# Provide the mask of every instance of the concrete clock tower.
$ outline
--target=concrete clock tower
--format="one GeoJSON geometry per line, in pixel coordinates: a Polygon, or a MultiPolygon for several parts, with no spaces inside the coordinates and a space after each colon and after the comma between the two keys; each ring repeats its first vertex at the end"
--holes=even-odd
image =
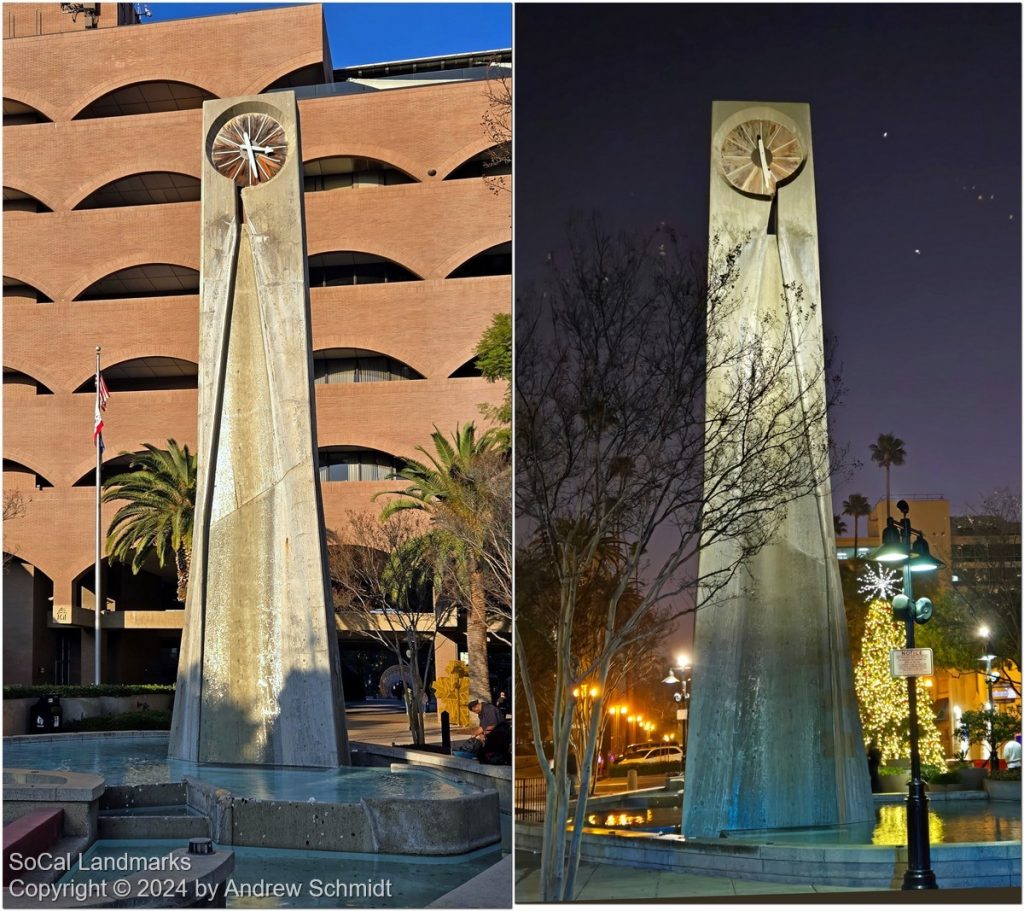
{"type": "Polygon", "coordinates": [[[316,474],[316,444],[301,156],[294,93],[284,92],[204,103],[198,461],[199,473],[189,585],[170,744],[170,757],[200,762],[330,767],[349,762],[331,591],[327,572],[321,501],[316,474]]]}
{"type": "MultiPolygon", "coordinates": [[[[869,779],[853,683],[833,529],[830,485],[826,470],[815,468],[816,489],[790,504],[775,536],[697,616],[682,834],[717,837],[722,831],[820,826],[864,822],[873,818],[869,779]]],[[[807,104],[713,103],[709,235],[720,249],[740,251],[735,263],[736,332],[776,331],[790,334],[795,355],[784,382],[808,401],[824,399],[823,358],[814,173],[809,110],[807,104]]],[[[715,544],[701,552],[701,576],[733,561],[727,545],[715,544]]],[[[807,427],[807,458],[825,451],[827,432],[823,418],[807,427]]],[[[724,394],[709,377],[708,398],[724,394]]]]}

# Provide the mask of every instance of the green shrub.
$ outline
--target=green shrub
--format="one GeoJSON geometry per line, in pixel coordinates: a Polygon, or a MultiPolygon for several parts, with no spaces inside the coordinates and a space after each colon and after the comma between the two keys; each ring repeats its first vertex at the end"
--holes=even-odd
{"type": "Polygon", "coordinates": [[[1021,781],[1021,768],[1014,769],[1004,769],[989,773],[988,779],[996,781],[1021,781]]]}
{"type": "Polygon", "coordinates": [[[77,698],[106,696],[117,697],[160,693],[173,695],[174,685],[156,684],[93,685],[11,685],[3,687],[3,699],[28,698],[39,698],[46,695],[55,694],[63,698],[77,698]]]}
{"type": "Polygon", "coordinates": [[[895,766],[886,766],[878,769],[878,776],[888,776],[905,775],[909,780],[909,770],[906,768],[895,766]]]}
{"type": "Polygon", "coordinates": [[[682,771],[682,764],[678,759],[653,763],[640,764],[628,762],[610,765],[606,771],[609,777],[625,777],[631,769],[635,769],[639,775],[678,773],[682,771]]]}
{"type": "Polygon", "coordinates": [[[70,732],[149,730],[170,730],[172,713],[168,710],[142,710],[122,714],[87,718],[66,723],[62,730],[70,732]]]}

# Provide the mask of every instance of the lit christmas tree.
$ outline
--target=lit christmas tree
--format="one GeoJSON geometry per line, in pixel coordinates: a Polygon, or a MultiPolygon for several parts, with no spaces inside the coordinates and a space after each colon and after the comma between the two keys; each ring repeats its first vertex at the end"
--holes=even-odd
{"type": "MultiPolygon", "coordinates": [[[[891,605],[877,598],[869,603],[859,662],[855,669],[855,684],[865,739],[869,743],[873,739],[881,752],[882,762],[909,757],[909,707],[907,679],[893,678],[890,672],[890,650],[905,647],[904,626],[893,621],[891,605]]],[[[919,746],[922,763],[945,767],[944,754],[935,722],[929,691],[925,686],[917,686],[919,746]]]]}

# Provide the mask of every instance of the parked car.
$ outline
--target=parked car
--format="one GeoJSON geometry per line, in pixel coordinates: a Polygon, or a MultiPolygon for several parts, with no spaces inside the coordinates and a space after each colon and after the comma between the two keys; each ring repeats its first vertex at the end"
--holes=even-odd
{"type": "Polygon", "coordinates": [[[659,763],[676,762],[682,763],[683,752],[680,746],[663,744],[646,748],[633,753],[627,753],[616,765],[627,767],[636,767],[641,770],[643,766],[659,763]]]}

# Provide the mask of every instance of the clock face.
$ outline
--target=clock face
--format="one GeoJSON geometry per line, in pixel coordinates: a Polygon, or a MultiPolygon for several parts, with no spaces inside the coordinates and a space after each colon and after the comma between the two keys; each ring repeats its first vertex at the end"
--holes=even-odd
{"type": "Polygon", "coordinates": [[[268,114],[241,114],[227,122],[218,132],[214,140],[211,152],[211,160],[216,169],[241,187],[251,186],[267,182],[278,173],[287,156],[287,145],[284,131],[281,125],[268,114]]]}
{"type": "Polygon", "coordinates": [[[779,184],[783,183],[797,171],[805,156],[799,139],[790,129],[775,121],[767,119],[756,119],[741,123],[727,134],[720,150],[722,167],[726,179],[737,189],[746,193],[769,197],[774,195],[779,184]]]}

